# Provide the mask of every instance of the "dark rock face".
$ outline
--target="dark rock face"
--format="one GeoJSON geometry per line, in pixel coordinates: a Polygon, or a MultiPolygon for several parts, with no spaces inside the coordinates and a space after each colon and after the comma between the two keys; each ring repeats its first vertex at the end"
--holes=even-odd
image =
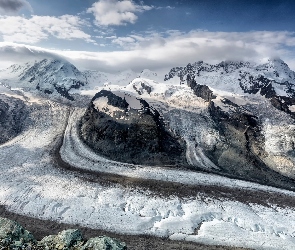
{"type": "MultiPolygon", "coordinates": [[[[267,155],[264,149],[265,143],[264,135],[261,130],[261,125],[258,118],[242,107],[225,98],[221,102],[231,108],[229,113],[225,111],[214,103],[215,96],[208,86],[197,84],[194,79],[187,75],[187,85],[193,89],[195,95],[209,102],[208,109],[210,115],[215,124],[215,128],[223,138],[226,138],[223,145],[210,150],[205,150],[205,154],[214,164],[220,168],[219,174],[270,185],[291,189],[295,186],[295,181],[276,172],[266,165],[263,160],[267,155]]],[[[287,113],[294,116],[294,113],[290,112],[289,106],[295,104],[294,98],[276,96],[271,83],[268,79],[262,77],[258,79],[252,79],[252,89],[244,89],[250,93],[256,94],[258,91],[267,98],[271,98],[271,102],[274,107],[287,113]]]]}
{"type": "Polygon", "coordinates": [[[248,72],[245,72],[240,74],[239,83],[240,87],[242,88],[245,93],[254,94],[258,93],[260,91],[261,95],[267,97],[265,98],[270,98],[277,95],[272,85],[275,81],[271,80],[268,79],[263,76],[255,77],[251,76],[248,72]]]}
{"type": "Polygon", "coordinates": [[[123,98],[112,93],[112,92],[103,90],[95,95],[86,112],[82,118],[80,128],[81,136],[85,143],[99,153],[111,159],[123,162],[148,165],[187,165],[185,158],[185,146],[183,141],[176,138],[172,133],[168,131],[158,111],[153,108],[145,101],[141,99],[133,99],[140,103],[141,109],[132,108],[130,104],[123,98]],[[95,101],[102,98],[107,101],[107,108],[95,107],[95,101]],[[117,109],[112,114],[108,113],[111,108],[117,109]]]}
{"type": "Polygon", "coordinates": [[[295,186],[295,181],[288,178],[276,172],[267,166],[263,161],[267,154],[264,149],[264,137],[262,133],[258,118],[248,113],[236,104],[233,103],[225,98],[224,103],[232,106],[231,113],[224,112],[221,108],[217,106],[211,101],[209,105],[209,113],[215,123],[216,128],[219,132],[226,140],[225,145],[222,147],[206,152],[207,156],[218,166],[220,167],[223,174],[237,178],[253,181],[264,184],[291,189],[295,186]]]}
{"type": "Polygon", "coordinates": [[[206,101],[211,101],[211,100],[216,98],[217,97],[213,95],[213,91],[210,90],[208,86],[204,85],[197,84],[195,80],[188,75],[187,78],[187,82],[188,86],[192,88],[196,96],[200,97],[206,101]]]}
{"type": "MultiPolygon", "coordinates": [[[[143,82],[140,83],[140,84],[144,91],[145,89],[149,95],[152,91],[152,90],[151,86],[148,85],[143,82]]],[[[133,86],[134,90],[140,95],[144,94],[143,93],[142,91],[136,88],[136,86],[133,86]]]]}
{"type": "Polygon", "coordinates": [[[16,136],[22,131],[23,123],[27,116],[27,111],[24,102],[18,99],[12,98],[8,98],[4,96],[0,95],[0,144],[1,144],[11,139],[16,136]]]}
{"type": "Polygon", "coordinates": [[[289,107],[295,105],[295,97],[293,98],[281,96],[273,96],[270,101],[273,106],[277,109],[289,114],[294,120],[295,118],[295,112],[292,112],[289,107]]]}

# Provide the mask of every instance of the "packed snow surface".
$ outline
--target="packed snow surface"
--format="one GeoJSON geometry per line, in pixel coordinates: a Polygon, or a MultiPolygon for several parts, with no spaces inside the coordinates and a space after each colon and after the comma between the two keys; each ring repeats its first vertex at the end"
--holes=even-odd
{"type": "Polygon", "coordinates": [[[78,224],[93,228],[97,228],[129,234],[149,234],[168,237],[172,239],[188,240],[208,244],[217,244],[250,247],[257,249],[294,249],[295,241],[294,229],[295,225],[295,208],[281,208],[272,203],[267,207],[255,204],[244,204],[240,202],[221,199],[219,200],[197,195],[192,197],[162,196],[139,188],[125,188],[119,185],[107,186],[83,180],[76,173],[64,171],[56,167],[53,157],[52,149],[56,146],[56,139],[60,138],[65,130],[64,144],[61,150],[61,154],[65,160],[78,167],[118,173],[140,178],[175,181],[188,184],[213,185],[221,185],[244,188],[251,190],[267,190],[271,192],[280,192],[293,196],[292,192],[267,187],[252,183],[229,179],[213,175],[167,169],[136,166],[109,161],[96,155],[82,144],[75,131],[77,119],[83,110],[77,108],[73,110],[66,106],[50,101],[40,100],[41,104],[31,104],[32,110],[31,116],[33,123],[22,134],[10,141],[0,146],[1,169],[0,184],[0,197],[1,205],[6,205],[10,211],[35,217],[73,224],[78,224]]]}

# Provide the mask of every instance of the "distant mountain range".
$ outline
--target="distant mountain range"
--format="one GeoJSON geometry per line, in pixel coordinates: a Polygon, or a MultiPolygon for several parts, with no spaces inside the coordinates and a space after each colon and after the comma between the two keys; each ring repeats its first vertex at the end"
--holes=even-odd
{"type": "Polygon", "coordinates": [[[74,98],[70,92],[75,89],[90,89],[96,86],[101,86],[109,84],[125,85],[132,81],[135,78],[139,76],[143,76],[147,78],[153,77],[157,77],[157,74],[148,70],[144,70],[139,74],[131,70],[115,73],[109,73],[92,70],[87,70],[81,71],[68,61],[59,59],[44,59],[25,63],[23,64],[16,64],[12,65],[6,69],[0,71],[0,81],[1,83],[14,88],[25,88],[36,89],[46,94],[49,94],[55,96],[60,95],[70,100],[74,100],[74,98]]]}

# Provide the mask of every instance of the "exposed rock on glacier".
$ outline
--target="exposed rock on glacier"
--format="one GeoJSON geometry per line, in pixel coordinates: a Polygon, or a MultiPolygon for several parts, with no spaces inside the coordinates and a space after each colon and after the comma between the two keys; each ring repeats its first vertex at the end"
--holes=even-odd
{"type": "Polygon", "coordinates": [[[27,115],[27,108],[23,101],[19,99],[11,97],[7,97],[6,95],[0,94],[0,144],[1,144],[9,140],[17,135],[21,132],[24,125],[24,120],[26,119],[27,115]]]}
{"type": "Polygon", "coordinates": [[[133,96],[117,92],[113,93],[109,91],[103,90],[96,94],[92,100],[81,122],[81,135],[86,144],[87,144],[97,152],[112,159],[124,162],[141,164],[158,165],[186,165],[185,154],[185,143],[170,132],[165,125],[158,111],[152,107],[143,99],[138,99],[133,96]]]}
{"type": "Polygon", "coordinates": [[[187,79],[187,85],[193,89],[195,95],[199,97],[200,97],[206,101],[211,101],[211,100],[216,98],[215,94],[214,96],[212,90],[210,90],[208,86],[204,85],[197,84],[195,80],[194,81],[194,76],[192,79],[188,74],[187,79]]]}
{"type": "Polygon", "coordinates": [[[220,167],[221,173],[225,173],[237,178],[257,181],[261,183],[291,188],[295,182],[279,174],[294,178],[295,176],[294,137],[292,133],[295,124],[294,120],[295,88],[295,74],[282,60],[276,59],[261,65],[253,64],[246,62],[223,62],[214,66],[201,61],[182,67],[174,68],[165,76],[165,80],[178,76],[181,84],[185,83],[193,90],[195,95],[208,102],[208,111],[221,140],[214,148],[205,149],[205,154],[216,166],[220,167]]]}

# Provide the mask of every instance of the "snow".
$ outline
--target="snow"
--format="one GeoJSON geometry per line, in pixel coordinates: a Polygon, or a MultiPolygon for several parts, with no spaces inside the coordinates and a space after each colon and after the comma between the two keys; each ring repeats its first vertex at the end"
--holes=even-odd
{"type": "Polygon", "coordinates": [[[52,97],[60,97],[56,90],[58,88],[62,88],[67,91],[74,87],[87,84],[85,76],[73,65],[68,62],[64,60],[50,59],[44,59],[29,62],[19,65],[15,64],[4,70],[0,70],[0,81],[11,88],[17,88],[26,90],[30,90],[32,92],[37,92],[37,88],[43,91],[48,91],[52,92],[52,97]]]}
{"type": "Polygon", "coordinates": [[[131,81],[135,78],[137,77],[137,73],[132,71],[133,70],[128,70],[120,72],[112,73],[108,73],[99,71],[91,70],[84,70],[83,75],[87,78],[88,86],[84,87],[87,89],[88,88],[92,88],[96,86],[102,86],[107,83],[108,84],[123,86],[125,86],[131,81]]]}
{"type": "Polygon", "coordinates": [[[102,97],[98,98],[93,101],[94,107],[98,110],[100,110],[104,112],[109,115],[109,116],[114,117],[114,113],[117,112],[121,112],[125,111],[121,109],[108,104],[108,98],[106,97],[102,97]]]}
{"type": "Polygon", "coordinates": [[[291,112],[295,112],[295,105],[291,105],[290,104],[289,109],[291,112]]]}
{"type": "MultiPolygon", "coordinates": [[[[173,196],[164,197],[140,188],[127,188],[119,185],[109,186],[103,186],[99,183],[89,182],[79,178],[76,173],[61,170],[55,167],[55,163],[51,159],[49,150],[57,137],[61,135],[66,125],[66,118],[69,114],[69,108],[51,101],[44,102],[37,112],[30,114],[36,122],[22,134],[9,142],[0,146],[1,169],[0,184],[0,205],[6,205],[10,211],[34,217],[95,228],[131,234],[148,234],[168,237],[172,239],[180,239],[208,244],[234,245],[258,249],[294,249],[295,210],[291,208],[281,208],[274,205],[264,206],[253,204],[244,204],[240,202],[225,200],[219,200],[200,195],[184,198],[173,196]],[[40,116],[41,111],[44,115],[40,116]]],[[[158,178],[162,180],[176,180],[183,183],[196,183],[208,185],[223,185],[280,192],[293,196],[295,193],[254,184],[211,175],[190,172],[155,168],[146,168],[124,164],[113,166],[112,162],[101,158],[86,150],[84,145],[79,154],[66,143],[62,149],[62,156],[76,155],[75,160],[91,157],[102,160],[101,165],[118,173],[123,174],[122,170],[127,166],[129,174],[143,178],[151,178],[146,174],[150,171],[158,174],[158,178]],[[142,176],[136,175],[140,170],[142,176]]],[[[77,109],[71,115],[70,123],[76,122],[75,116],[82,110],[77,109]]],[[[84,162],[79,160],[75,163],[79,165],[84,162]]],[[[70,135],[66,133],[65,142],[70,135]]],[[[86,166],[81,167],[90,167],[89,161],[86,166]]],[[[73,135],[70,139],[77,140],[73,135]]],[[[68,125],[67,132],[72,127],[68,125]]]]}
{"type": "MultiPolygon", "coordinates": [[[[200,172],[128,164],[112,161],[98,155],[83,144],[78,135],[77,125],[86,108],[71,107],[40,97],[31,91],[26,91],[29,83],[19,83],[16,76],[11,73],[11,80],[4,82],[11,84],[14,88],[10,89],[0,84],[0,90],[6,98],[17,97],[26,102],[31,111],[30,116],[31,124],[18,136],[0,146],[0,205],[5,205],[9,211],[43,219],[129,234],[147,234],[214,245],[231,245],[259,249],[295,249],[295,207],[281,207],[271,202],[266,206],[255,204],[249,204],[227,199],[216,199],[201,193],[184,197],[173,195],[165,195],[147,190],[141,187],[124,187],[119,184],[105,185],[80,178],[78,173],[59,169],[52,157],[52,151],[57,139],[63,138],[63,144],[60,151],[62,159],[76,168],[121,175],[133,178],[185,184],[189,186],[198,185],[206,187],[215,186],[246,190],[250,192],[258,190],[295,197],[294,192],[200,172]]],[[[187,158],[191,165],[197,165],[207,169],[217,168],[203,153],[202,148],[212,148],[223,139],[213,125],[207,112],[208,103],[193,94],[192,90],[186,86],[175,85],[173,81],[164,83],[157,79],[158,75],[145,69],[136,79],[130,71],[122,73],[117,79],[101,75],[89,74],[89,84],[75,93],[93,95],[101,89],[109,89],[126,100],[134,110],[142,108],[138,98],[144,98],[150,105],[158,110],[171,131],[185,139],[187,144],[187,158]],[[151,88],[151,94],[143,90],[141,82],[151,88]],[[141,95],[135,90],[141,90],[141,95]],[[151,75],[155,79],[148,79],[151,75]]],[[[219,78],[221,86],[211,73],[205,80],[215,80],[210,87],[217,96],[216,103],[222,105],[221,99],[226,98],[259,116],[261,120],[266,142],[265,149],[271,159],[276,159],[277,164],[282,172],[289,170],[294,164],[289,156],[290,162],[282,162],[284,154],[293,150],[295,129],[293,120],[286,114],[273,108],[265,99],[258,95],[246,95],[224,78],[219,78]]],[[[108,104],[106,96],[94,100],[94,105],[99,109],[103,108],[112,115],[119,109],[108,104]]],[[[281,81],[287,77],[282,75],[281,81]]]]}
{"type": "Polygon", "coordinates": [[[178,79],[179,82],[186,83],[186,76],[188,73],[195,77],[196,83],[206,85],[213,89],[230,92],[231,93],[243,95],[244,93],[239,83],[239,78],[242,85],[250,91],[252,88],[252,79],[258,78],[262,76],[276,82],[271,83],[278,96],[289,96],[287,82],[291,84],[294,88],[295,82],[295,72],[290,69],[281,59],[268,59],[266,63],[261,64],[246,62],[224,62],[214,65],[208,64],[200,61],[193,64],[188,65],[187,68],[174,68],[174,77],[171,79],[178,79]],[[181,72],[183,79],[179,79],[177,75],[181,72]]]}
{"type": "Polygon", "coordinates": [[[208,174],[186,170],[184,171],[158,167],[152,167],[117,162],[107,159],[97,154],[87,147],[79,138],[77,127],[77,121],[79,121],[85,110],[84,109],[76,108],[69,117],[68,125],[64,135],[64,141],[60,151],[63,160],[73,166],[77,168],[96,171],[123,175],[134,178],[139,178],[161,180],[175,182],[192,185],[220,185],[228,187],[245,188],[250,190],[257,189],[267,191],[271,191],[282,192],[290,194],[290,192],[271,187],[269,187],[250,182],[231,179],[213,174],[208,174]]]}
{"type": "Polygon", "coordinates": [[[124,98],[129,105],[128,107],[132,109],[139,110],[140,110],[144,107],[143,106],[140,101],[139,99],[134,96],[130,95],[130,94],[119,91],[113,91],[114,94],[122,98],[123,100],[124,98]]]}

